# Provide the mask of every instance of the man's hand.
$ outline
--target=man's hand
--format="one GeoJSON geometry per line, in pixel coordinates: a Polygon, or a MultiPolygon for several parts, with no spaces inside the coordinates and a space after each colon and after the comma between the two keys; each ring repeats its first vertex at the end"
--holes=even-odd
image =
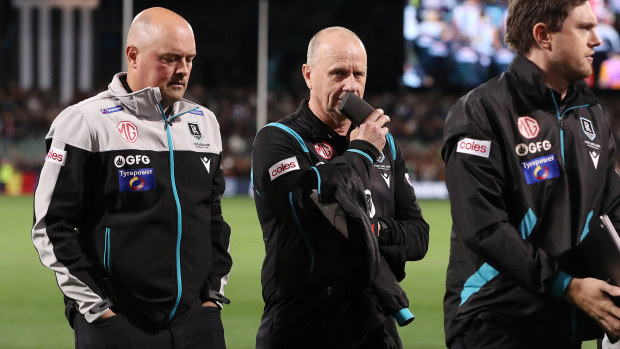
{"type": "Polygon", "coordinates": [[[616,306],[612,300],[612,297],[620,297],[620,287],[616,287],[598,279],[590,278],[581,279],[577,278],[573,278],[570,282],[563,297],[568,301],[578,307],[595,320],[604,330],[609,335],[616,338],[620,337],[620,308],[616,306]]]}
{"type": "Polygon", "coordinates": [[[211,301],[207,301],[202,303],[203,307],[214,307],[219,308],[217,304],[211,301]]]}
{"type": "Polygon", "coordinates": [[[111,309],[108,309],[104,314],[99,317],[96,321],[103,320],[112,317],[116,315],[111,309]]]}
{"type": "Polygon", "coordinates": [[[382,109],[377,109],[372,113],[370,114],[360,126],[351,131],[350,140],[354,140],[358,139],[367,141],[374,145],[381,152],[386,142],[385,136],[387,135],[388,131],[387,127],[382,127],[391,119],[386,115],[385,115],[382,109]]]}

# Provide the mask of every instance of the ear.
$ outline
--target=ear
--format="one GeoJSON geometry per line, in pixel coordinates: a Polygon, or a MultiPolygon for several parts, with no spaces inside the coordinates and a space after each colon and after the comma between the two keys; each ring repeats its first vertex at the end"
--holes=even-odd
{"type": "Polygon", "coordinates": [[[311,78],[311,70],[312,70],[310,66],[306,64],[303,64],[302,69],[302,74],[306,83],[307,87],[311,90],[312,89],[311,78]]]}
{"type": "Polygon", "coordinates": [[[137,64],[138,49],[134,46],[129,44],[126,48],[126,57],[128,65],[128,67],[136,68],[137,64]]]}
{"type": "Polygon", "coordinates": [[[551,36],[547,26],[544,23],[540,22],[535,24],[532,30],[533,36],[539,47],[543,49],[551,49],[551,36]]]}

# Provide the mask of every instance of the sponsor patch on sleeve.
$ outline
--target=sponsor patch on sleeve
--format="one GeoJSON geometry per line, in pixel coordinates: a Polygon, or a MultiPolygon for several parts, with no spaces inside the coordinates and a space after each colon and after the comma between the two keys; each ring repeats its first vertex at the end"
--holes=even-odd
{"type": "Polygon", "coordinates": [[[477,140],[476,139],[464,138],[458,142],[456,151],[460,153],[464,153],[478,156],[488,158],[490,154],[491,146],[491,141],[477,140]]]}
{"type": "Polygon", "coordinates": [[[46,156],[46,157],[45,161],[63,166],[64,166],[66,159],[66,151],[64,150],[53,147],[50,147],[50,148],[46,156]]]}
{"type": "Polygon", "coordinates": [[[299,170],[299,165],[295,155],[294,156],[283,160],[275,164],[269,168],[269,174],[272,181],[280,176],[284,174],[292,171],[299,170]]]}
{"type": "Polygon", "coordinates": [[[204,112],[202,110],[198,109],[193,109],[195,110],[190,110],[189,113],[192,114],[202,116],[204,116],[204,112]]]}
{"type": "Polygon", "coordinates": [[[550,153],[550,155],[545,156],[534,159],[521,163],[523,172],[527,183],[529,185],[543,181],[552,178],[559,177],[560,173],[558,165],[554,155],[550,153]]]}
{"type": "Polygon", "coordinates": [[[148,191],[156,188],[153,168],[141,168],[143,169],[118,170],[119,180],[119,191],[122,192],[148,191]]]}

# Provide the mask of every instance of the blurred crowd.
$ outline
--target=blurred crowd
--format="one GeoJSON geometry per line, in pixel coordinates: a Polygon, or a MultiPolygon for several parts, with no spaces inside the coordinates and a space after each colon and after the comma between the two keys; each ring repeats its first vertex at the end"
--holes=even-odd
{"type": "MultiPolygon", "coordinates": [[[[382,108],[391,119],[388,127],[402,149],[411,178],[417,181],[440,181],[444,179],[444,168],[440,153],[445,119],[449,110],[461,94],[429,89],[425,90],[408,90],[398,93],[367,94],[365,98],[371,105],[382,108]]],[[[0,89],[0,186],[13,172],[28,172],[38,176],[45,154],[44,137],[52,121],[66,107],[56,103],[57,97],[54,93],[46,93],[34,90],[21,91],[17,88],[0,89]]],[[[224,158],[223,167],[227,177],[249,178],[251,165],[250,154],[256,130],[256,94],[253,90],[237,88],[208,89],[201,85],[195,84],[189,87],[186,97],[203,105],[212,110],[219,120],[224,148],[224,158]]],[[[268,95],[268,122],[275,121],[295,111],[301,101],[307,97],[307,91],[301,91],[297,94],[279,91],[270,91],[268,95]]],[[[609,110],[616,133],[616,139],[620,141],[620,101],[614,91],[598,94],[602,104],[609,110]]],[[[74,102],[84,99],[86,95],[75,96],[74,102]]]]}
{"type": "MultiPolygon", "coordinates": [[[[455,87],[470,89],[486,81],[490,78],[506,70],[514,55],[506,46],[502,39],[505,35],[508,0],[408,0],[404,12],[404,31],[406,60],[404,69],[403,82],[410,87],[434,86],[455,87]]],[[[596,30],[603,43],[595,49],[594,73],[588,82],[590,86],[605,89],[619,89],[620,85],[620,0],[591,0],[590,2],[599,22],[596,30]]]]}

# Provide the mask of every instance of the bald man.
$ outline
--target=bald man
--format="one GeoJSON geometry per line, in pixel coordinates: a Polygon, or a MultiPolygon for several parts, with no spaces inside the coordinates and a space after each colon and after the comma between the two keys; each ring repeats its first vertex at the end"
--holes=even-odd
{"type": "MultiPolygon", "coordinates": [[[[307,61],[302,68],[302,73],[310,92],[310,99],[302,101],[296,112],[259,130],[253,148],[253,184],[256,207],[263,233],[266,250],[262,271],[264,312],[257,336],[257,348],[402,348],[393,314],[386,306],[383,290],[404,277],[405,261],[422,259],[428,248],[428,225],[424,220],[408,178],[404,158],[385,125],[390,119],[380,108],[372,112],[359,127],[339,112],[338,106],[346,91],[363,97],[367,73],[367,55],[361,40],[350,30],[340,27],[330,27],[319,32],[309,41],[307,61]],[[380,268],[382,258],[386,260],[390,267],[380,268]]],[[[402,294],[392,294],[394,299],[402,294]]]]}
{"type": "Polygon", "coordinates": [[[225,348],[220,309],[228,300],[222,295],[232,263],[229,253],[230,228],[223,219],[220,201],[225,188],[221,162],[222,146],[218,123],[213,113],[204,107],[183,99],[196,53],[193,31],[189,23],[176,13],[163,8],[150,8],[137,15],[129,28],[126,51],[128,72],[116,74],[106,91],[65,109],[54,121],[46,138],[47,154],[35,195],[34,223],[32,239],[43,264],[53,270],[65,300],[67,317],[75,332],[75,348],[225,348]]]}

